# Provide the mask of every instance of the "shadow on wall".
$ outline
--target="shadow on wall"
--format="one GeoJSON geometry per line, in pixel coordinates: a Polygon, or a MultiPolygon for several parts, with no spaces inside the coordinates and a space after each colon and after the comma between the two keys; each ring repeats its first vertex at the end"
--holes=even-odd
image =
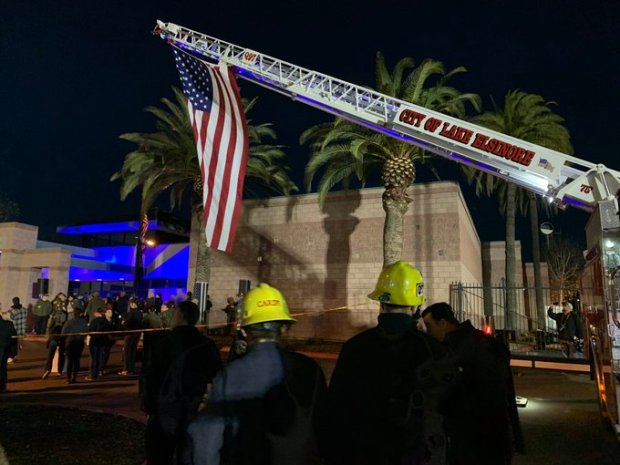
{"type": "MultiPolygon", "coordinates": [[[[323,288],[323,307],[327,309],[348,306],[348,294],[347,290],[348,274],[351,257],[351,236],[360,222],[359,218],[352,215],[361,205],[361,195],[359,191],[348,191],[345,195],[325,200],[326,201],[321,211],[327,215],[323,220],[323,228],[329,237],[325,260],[326,276],[323,288]]],[[[315,319],[316,331],[323,334],[335,333],[345,322],[345,327],[356,327],[350,312],[328,312],[315,319]]]]}
{"type": "MultiPolygon", "coordinates": [[[[323,227],[328,236],[328,241],[324,263],[318,256],[312,267],[294,248],[298,241],[298,237],[290,237],[274,242],[273,234],[247,226],[241,226],[238,230],[233,254],[227,257],[260,282],[266,282],[280,289],[287,299],[292,312],[310,312],[297,318],[298,322],[293,328],[291,336],[333,339],[344,339],[361,330],[347,310],[323,312],[323,310],[346,306],[348,302],[347,293],[347,282],[351,251],[350,238],[360,221],[353,213],[361,205],[361,194],[357,191],[352,191],[344,195],[329,199],[321,211],[326,215],[323,220],[323,227]],[[325,270],[325,279],[316,268],[325,270]]],[[[294,210],[300,201],[296,198],[290,198],[287,207],[287,223],[291,223],[294,210]]],[[[296,228],[291,228],[291,234],[295,234],[296,228]]]]}

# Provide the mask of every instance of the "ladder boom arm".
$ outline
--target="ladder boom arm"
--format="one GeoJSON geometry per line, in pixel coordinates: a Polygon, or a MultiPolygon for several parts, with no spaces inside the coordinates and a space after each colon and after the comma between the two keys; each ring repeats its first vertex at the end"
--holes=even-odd
{"type": "Polygon", "coordinates": [[[620,172],[512,137],[411,103],[387,96],[371,89],[353,84],[279,60],[270,56],[217,39],[175,24],[158,21],[153,33],[161,36],[173,45],[199,57],[235,67],[239,76],[311,106],[419,146],[432,153],[492,174],[545,197],[561,206],[571,205],[591,212],[599,201],[615,199],[620,187],[620,172]]]}

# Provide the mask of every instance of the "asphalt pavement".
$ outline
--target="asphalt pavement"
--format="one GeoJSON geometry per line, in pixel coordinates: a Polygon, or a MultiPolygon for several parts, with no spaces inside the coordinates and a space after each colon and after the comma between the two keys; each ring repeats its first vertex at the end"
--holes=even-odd
{"type": "MultiPolygon", "coordinates": [[[[527,407],[518,409],[526,441],[527,455],[515,457],[512,465],[618,465],[620,461],[620,443],[612,433],[605,430],[599,416],[595,384],[588,375],[531,369],[515,369],[515,382],[517,394],[529,398],[527,407]]],[[[117,373],[122,369],[120,344],[113,348],[108,371],[99,381],[85,382],[89,361],[86,349],[82,361],[82,371],[76,384],[66,384],[66,379],[52,374],[45,380],[41,379],[46,359],[46,351],[43,339],[28,338],[22,342],[23,348],[16,362],[9,366],[9,392],[0,396],[0,406],[19,404],[42,404],[75,408],[121,415],[144,422],[146,418],[139,408],[137,376],[121,376],[117,373]]],[[[334,354],[314,354],[329,379],[335,363],[334,354]]]]}

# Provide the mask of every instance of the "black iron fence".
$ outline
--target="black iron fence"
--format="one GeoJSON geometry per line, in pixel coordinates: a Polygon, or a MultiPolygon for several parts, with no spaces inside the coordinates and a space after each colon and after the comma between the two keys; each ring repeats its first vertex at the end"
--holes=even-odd
{"type": "MultiPolygon", "coordinates": [[[[497,334],[511,344],[511,350],[522,352],[542,350],[558,350],[556,322],[547,316],[547,309],[555,303],[563,299],[572,299],[575,312],[579,313],[579,294],[577,290],[546,287],[542,289],[543,303],[542,309],[537,307],[536,300],[536,289],[532,287],[520,287],[508,288],[503,282],[489,286],[483,286],[477,283],[473,284],[457,282],[450,285],[450,303],[458,320],[463,321],[469,319],[473,325],[479,329],[483,329],[487,323],[492,326],[497,334]],[[511,309],[507,304],[509,293],[513,293],[515,305],[511,309]]],[[[561,311],[559,307],[554,310],[561,311]]]]}

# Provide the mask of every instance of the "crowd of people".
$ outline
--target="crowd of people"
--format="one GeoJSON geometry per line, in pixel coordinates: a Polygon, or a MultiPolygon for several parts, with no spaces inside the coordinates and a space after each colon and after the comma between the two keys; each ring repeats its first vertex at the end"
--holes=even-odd
{"type": "MultiPolygon", "coordinates": [[[[87,303],[60,293],[51,301],[41,298],[36,329],[47,334],[48,355],[43,378],[49,377],[54,357],[58,355],[58,372],[65,372],[69,383],[76,381],[86,336],[89,340],[90,368],[86,381],[92,381],[105,374],[111,346],[122,337],[124,366],[121,375],[136,373],[136,345],[144,332],[139,388],[142,409],[148,416],[145,437],[147,465],[319,464],[336,465],[509,465],[514,453],[524,451],[507,346],[473,327],[469,321],[458,323],[448,303],[426,304],[422,274],[410,264],[401,260],[383,270],[370,297],[379,303],[378,324],[344,342],[329,383],[315,359],[282,349],[281,338],[295,321],[281,292],[263,282],[236,301],[232,298],[224,312],[239,319],[229,359],[224,364],[213,340],[196,328],[200,316],[198,307],[193,300],[164,304],[158,296],[150,295],[143,303],[122,293],[113,300],[102,299],[95,293],[87,303]]],[[[0,324],[0,333],[17,334],[14,323],[0,324]]],[[[2,357],[16,354],[16,346],[0,347],[2,357]]]]}
{"type": "MultiPolygon", "coordinates": [[[[0,389],[6,390],[6,366],[18,358],[21,338],[27,335],[39,335],[45,337],[48,354],[43,370],[42,378],[47,379],[52,373],[56,361],[55,372],[58,377],[66,374],[69,385],[77,382],[80,371],[80,360],[87,345],[90,357],[90,367],[83,381],[95,381],[106,372],[111,350],[118,340],[122,340],[123,368],[118,374],[124,376],[138,373],[136,366],[138,359],[138,346],[144,332],[143,358],[148,357],[149,345],[157,336],[148,331],[156,332],[170,327],[176,303],[173,299],[164,303],[160,294],[150,293],[146,299],[141,300],[122,291],[118,295],[102,298],[96,290],[89,296],[67,295],[59,292],[51,301],[48,295],[41,295],[34,305],[25,308],[18,297],[13,298],[13,304],[9,310],[1,311],[0,341],[8,340],[10,344],[2,349],[0,363],[0,389]]],[[[191,298],[190,292],[185,298],[191,298]]]]}
{"type": "Polygon", "coordinates": [[[191,302],[180,303],[173,331],[155,344],[151,360],[145,367],[141,389],[144,410],[149,417],[146,433],[147,464],[151,465],[168,464],[199,465],[223,464],[432,465],[508,465],[514,453],[524,451],[509,360],[509,351],[503,343],[474,328],[469,322],[458,323],[448,303],[437,303],[421,309],[425,301],[423,279],[418,270],[402,261],[384,269],[370,298],[380,303],[379,324],[344,343],[328,386],[321,367],[311,358],[281,349],[281,337],[294,322],[282,293],[264,282],[248,292],[241,301],[240,328],[231,347],[233,355],[224,365],[212,341],[195,330],[199,309],[191,302]]]}

